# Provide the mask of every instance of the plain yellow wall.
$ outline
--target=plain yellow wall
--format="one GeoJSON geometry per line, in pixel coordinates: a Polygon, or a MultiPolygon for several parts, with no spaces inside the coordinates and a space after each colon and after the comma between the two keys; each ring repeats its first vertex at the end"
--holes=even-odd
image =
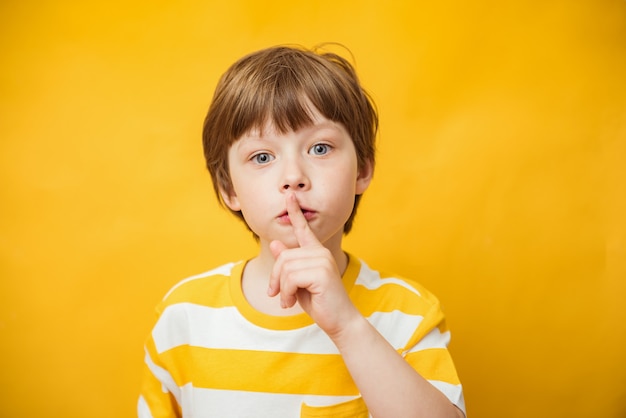
{"type": "Polygon", "coordinates": [[[377,101],[381,117],[378,168],[346,246],[374,266],[416,278],[441,298],[453,331],[452,350],[464,385],[470,417],[626,417],[626,2],[621,0],[537,1],[270,1],[128,1],[92,2],[60,1],[3,1],[0,6],[0,416],[14,418],[51,417],[133,417],[143,355],[142,344],[154,318],[153,307],[172,284],[187,276],[254,253],[255,245],[244,227],[217,205],[202,162],[200,128],[217,79],[230,63],[247,52],[279,43],[315,44],[327,41],[341,42],[352,50],[361,79],[377,101]]]}

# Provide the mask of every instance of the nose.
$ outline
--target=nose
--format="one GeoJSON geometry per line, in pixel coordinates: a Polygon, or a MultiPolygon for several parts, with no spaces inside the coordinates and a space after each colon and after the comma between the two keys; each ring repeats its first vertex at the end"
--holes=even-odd
{"type": "Polygon", "coordinates": [[[293,191],[300,190],[305,190],[309,188],[310,184],[309,178],[306,174],[301,161],[289,161],[285,163],[284,174],[281,183],[281,188],[285,191],[289,190],[293,191]]]}

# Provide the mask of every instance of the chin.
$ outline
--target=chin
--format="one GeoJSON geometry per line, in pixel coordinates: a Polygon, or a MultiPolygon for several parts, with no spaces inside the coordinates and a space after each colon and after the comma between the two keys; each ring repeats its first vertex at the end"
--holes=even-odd
{"type": "Polygon", "coordinates": [[[300,246],[296,238],[294,237],[290,237],[282,240],[279,240],[290,249],[297,248],[300,246]]]}

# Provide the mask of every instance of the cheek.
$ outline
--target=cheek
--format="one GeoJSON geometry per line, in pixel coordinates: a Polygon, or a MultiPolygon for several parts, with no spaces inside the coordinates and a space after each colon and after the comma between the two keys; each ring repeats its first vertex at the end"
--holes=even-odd
{"type": "Polygon", "coordinates": [[[244,214],[253,213],[256,211],[262,210],[268,199],[263,187],[256,179],[250,178],[243,182],[233,183],[233,187],[239,203],[240,209],[244,214]]]}
{"type": "Polygon", "coordinates": [[[346,194],[350,194],[356,191],[357,181],[357,174],[356,170],[346,170],[343,175],[335,171],[327,180],[327,181],[331,186],[336,188],[346,194]]]}

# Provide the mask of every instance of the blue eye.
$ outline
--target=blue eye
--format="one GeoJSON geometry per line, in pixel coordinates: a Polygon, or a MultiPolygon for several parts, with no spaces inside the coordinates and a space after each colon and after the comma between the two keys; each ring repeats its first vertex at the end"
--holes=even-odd
{"type": "Polygon", "coordinates": [[[315,144],[310,150],[309,152],[314,155],[323,155],[327,154],[330,150],[330,146],[326,144],[315,144]]]}
{"type": "Polygon", "coordinates": [[[253,156],[252,159],[255,163],[260,164],[266,164],[273,160],[274,158],[273,156],[268,153],[260,153],[253,156]]]}

